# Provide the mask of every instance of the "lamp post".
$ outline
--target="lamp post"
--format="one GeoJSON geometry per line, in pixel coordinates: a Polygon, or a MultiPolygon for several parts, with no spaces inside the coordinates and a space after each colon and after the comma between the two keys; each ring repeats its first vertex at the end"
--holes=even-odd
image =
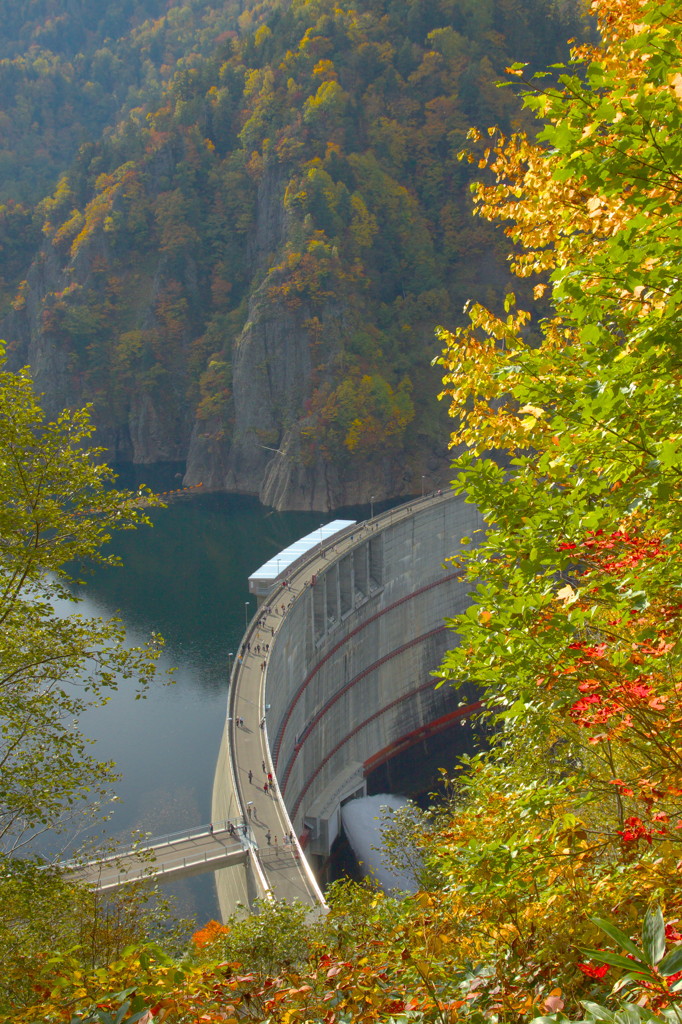
{"type": "Polygon", "coordinates": [[[323,554],[323,540],[322,531],[324,524],[320,524],[320,556],[324,555],[323,554]]]}
{"type": "Polygon", "coordinates": [[[375,496],[371,496],[370,499],[370,519],[373,519],[374,515],[374,506],[375,496]]]}
{"type": "Polygon", "coordinates": [[[251,602],[247,601],[245,603],[245,633],[248,627],[248,611],[250,603],[251,602]]]}
{"type": "Polygon", "coordinates": [[[234,652],[228,652],[228,680],[231,679],[232,670],[233,664],[234,652]]]}
{"type": "Polygon", "coordinates": [[[422,473],[421,480],[421,495],[423,498],[424,494],[424,488],[425,484],[424,483],[425,479],[425,475],[423,474],[422,473]]]}

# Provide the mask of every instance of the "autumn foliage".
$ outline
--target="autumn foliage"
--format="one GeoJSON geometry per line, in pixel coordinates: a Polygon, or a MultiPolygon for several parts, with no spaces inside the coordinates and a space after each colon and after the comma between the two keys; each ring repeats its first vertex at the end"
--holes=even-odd
{"type": "MultiPolygon", "coordinates": [[[[472,587],[472,605],[451,623],[461,639],[438,673],[444,683],[470,683],[482,690],[485,751],[461,763],[439,804],[407,838],[423,852],[422,891],[399,902],[350,885],[333,892],[327,919],[279,926],[289,954],[272,966],[267,927],[280,911],[264,908],[259,928],[231,923],[228,934],[209,924],[184,961],[164,961],[158,951],[130,951],[103,976],[93,972],[74,981],[52,964],[64,994],[50,1002],[37,980],[35,1004],[17,1020],[82,1020],[107,987],[131,988],[151,1020],[376,1022],[419,1020],[443,1024],[578,1019],[617,1021],[672,1020],[682,1006],[682,730],[682,608],[680,575],[682,439],[680,420],[681,228],[682,26],[677,3],[596,0],[601,43],[575,49],[572,63],[526,81],[526,105],[542,119],[538,137],[473,133],[469,157],[488,178],[474,190],[480,216],[505,222],[514,272],[532,281],[538,306],[520,310],[510,294],[504,311],[471,305],[467,326],[439,333],[445,350],[440,360],[458,451],[455,487],[477,504],[490,528],[451,558],[472,587]]],[[[291,210],[331,228],[345,207],[356,252],[372,238],[377,206],[347,199],[331,173],[333,148],[287,192],[291,210]]],[[[320,139],[324,112],[331,120],[334,147],[343,134],[348,92],[323,37],[309,36],[288,62],[310,60],[319,85],[303,99],[302,117],[311,138],[320,139]]],[[[409,408],[396,402],[401,387],[362,367],[363,336],[358,336],[348,390],[383,427],[409,408]]],[[[272,97],[284,88],[262,63],[248,79],[250,113],[242,135],[252,141],[269,130],[272,97]]],[[[281,293],[283,301],[297,302],[312,281],[324,285],[336,256],[307,244],[307,259],[280,267],[278,282],[289,287],[302,266],[305,288],[281,293]]],[[[338,381],[325,381],[313,409],[347,446],[354,424],[338,381]]],[[[445,31],[421,62],[414,83],[458,59],[458,41],[445,31]]],[[[370,127],[394,162],[404,153],[400,119],[375,119],[370,127]]],[[[382,55],[365,39],[358,47],[358,76],[382,55]]],[[[385,179],[364,156],[368,195],[385,179]]],[[[288,131],[273,137],[280,152],[291,153],[299,139],[288,131]]],[[[262,30],[249,45],[251,55],[275,45],[262,30]]],[[[438,175],[430,163],[423,168],[425,189],[438,175]]],[[[512,81],[528,73],[514,64],[512,81]]]]}
{"type": "Polygon", "coordinates": [[[224,925],[215,920],[210,920],[200,929],[193,933],[192,937],[192,941],[196,949],[199,950],[214,943],[220,936],[226,934],[228,930],[224,925]]]}
{"type": "MultiPolygon", "coordinates": [[[[464,642],[445,659],[444,677],[477,681],[485,690],[489,718],[498,729],[493,758],[480,758],[467,785],[478,802],[515,804],[515,823],[509,826],[510,881],[519,872],[524,885],[503,913],[527,987],[550,967],[565,999],[608,977],[603,965],[579,958],[593,919],[618,919],[626,935],[638,931],[648,906],[658,898],[675,920],[680,911],[678,886],[682,783],[679,734],[682,688],[678,489],[679,280],[673,269],[680,239],[677,139],[682,97],[679,87],[680,27],[676,4],[592,4],[599,21],[602,45],[575,48],[576,67],[557,68],[558,80],[535,78],[525,102],[546,122],[537,138],[475,134],[469,157],[491,176],[475,188],[478,214],[505,222],[515,274],[534,279],[539,312],[517,309],[514,296],[508,296],[504,315],[472,305],[469,327],[442,333],[445,393],[456,421],[453,444],[467,444],[455,485],[479,505],[491,527],[482,544],[454,559],[476,584],[475,603],[455,624],[464,642]],[[547,862],[527,819],[538,821],[537,794],[548,786],[540,817],[547,862]],[[534,864],[523,874],[524,852],[530,839],[534,864]]],[[[489,869],[500,852],[491,835],[488,846],[479,839],[466,845],[489,869]]],[[[467,808],[462,813],[458,841],[476,827],[467,808]]],[[[622,992],[640,983],[612,970],[622,992]]],[[[522,79],[525,67],[514,64],[509,72],[522,79]]],[[[500,897],[509,900],[512,887],[505,881],[500,897]]],[[[672,982],[666,1002],[678,999],[672,982]]],[[[492,890],[481,877],[481,893],[492,890]]]]}
{"type": "Polygon", "coordinates": [[[251,376],[265,394],[276,437],[289,435],[288,458],[346,465],[391,457],[416,465],[420,451],[442,451],[446,419],[436,406],[433,328],[439,317],[457,315],[475,280],[498,292],[503,269],[493,230],[469,217],[468,169],[454,159],[472,123],[489,118],[509,128],[525,117],[516,98],[492,84],[520,48],[538,62],[565,54],[565,25],[576,18],[545,0],[456,4],[449,0],[404,4],[395,0],[340,4],[333,1],[248,5],[203,0],[111,2],[105,15],[76,0],[55,20],[46,0],[27,6],[11,2],[0,51],[0,89],[6,98],[11,141],[2,151],[8,195],[15,191],[28,208],[0,207],[1,313],[12,305],[10,340],[39,331],[30,311],[39,307],[40,341],[63,355],[75,395],[94,404],[96,421],[113,436],[135,432],[140,409],[154,411],[165,457],[185,458],[194,425],[213,452],[229,453],[238,416],[232,372],[247,350],[251,376]],[[250,353],[252,323],[280,326],[287,340],[250,353]],[[58,271],[56,278],[39,273],[44,260],[58,271]]]}

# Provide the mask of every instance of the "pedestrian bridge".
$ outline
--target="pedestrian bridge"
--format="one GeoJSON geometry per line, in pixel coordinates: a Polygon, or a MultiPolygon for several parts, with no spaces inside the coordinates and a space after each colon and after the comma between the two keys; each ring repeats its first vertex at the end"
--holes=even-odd
{"type": "Polygon", "coordinates": [[[177,879],[216,869],[244,864],[255,844],[252,830],[241,821],[221,821],[200,826],[191,830],[148,839],[118,851],[113,855],[85,862],[68,861],[59,865],[79,881],[86,882],[99,891],[109,891],[129,883],[150,879],[156,881],[177,879]]]}

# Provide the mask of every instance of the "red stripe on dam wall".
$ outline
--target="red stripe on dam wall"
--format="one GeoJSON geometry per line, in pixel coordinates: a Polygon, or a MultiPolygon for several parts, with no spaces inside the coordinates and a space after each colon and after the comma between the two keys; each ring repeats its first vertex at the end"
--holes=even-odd
{"type": "Polygon", "coordinates": [[[372,771],[417,743],[432,736],[444,731],[456,721],[480,710],[482,706],[482,701],[477,701],[473,703],[449,713],[421,726],[383,748],[365,761],[363,767],[365,777],[372,771]]]}
{"type": "MultiPolygon", "coordinates": [[[[346,644],[370,625],[385,615],[407,602],[415,599],[427,591],[458,578],[459,573],[451,573],[429,583],[416,590],[409,593],[368,618],[339,640],[316,664],[302,681],[288,707],[272,744],[272,753],[273,763],[277,767],[282,740],[287,726],[296,705],[307,687],[327,661],[332,657],[346,644]]],[[[411,646],[407,644],[388,655],[389,657],[411,646]]],[[[446,629],[443,625],[437,630],[432,631],[428,636],[446,629]]],[[[374,665],[379,666],[386,658],[374,665]]],[[[287,781],[283,780],[282,785],[286,785],[287,781]]]]}
{"type": "MultiPolygon", "coordinates": [[[[482,702],[478,701],[447,714],[412,731],[381,750],[364,762],[364,775],[397,754],[429,736],[443,731],[456,720],[480,709],[482,702]]],[[[403,695],[371,715],[339,741],[328,753],[309,777],[291,810],[292,818],[296,815],[307,792],[317,776],[332,757],[360,731],[376,719],[402,702],[412,698],[418,693],[433,686],[433,681],[431,680],[407,694],[403,695]]]]}
{"type": "MultiPolygon", "coordinates": [[[[345,694],[370,674],[394,658],[424,641],[445,631],[446,626],[439,626],[420,636],[416,637],[385,655],[368,666],[337,691],[322,707],[307,726],[296,744],[283,772],[280,785],[284,794],[295,761],[306,740],[321,720],[345,694]]],[[[408,692],[385,706],[361,723],[350,735],[356,735],[366,724],[403,701],[413,697],[424,689],[434,687],[434,682],[432,678],[426,683],[408,692]]],[[[330,759],[328,754],[318,767],[322,767],[330,759]]],[[[333,751],[340,749],[338,744],[333,751]]],[[[315,778],[316,772],[310,778],[315,778]]]]}

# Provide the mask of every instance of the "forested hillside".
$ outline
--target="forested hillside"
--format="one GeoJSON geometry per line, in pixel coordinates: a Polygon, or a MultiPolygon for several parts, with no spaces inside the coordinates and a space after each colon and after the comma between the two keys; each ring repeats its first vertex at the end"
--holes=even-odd
{"type": "Polygon", "coordinates": [[[124,0],[106,5],[94,0],[71,0],[67,3],[52,0],[7,1],[3,6],[3,31],[0,40],[0,94],[3,103],[0,118],[0,201],[37,202],[53,189],[59,173],[68,170],[81,143],[97,141],[103,129],[137,106],[158,104],[178,61],[188,52],[211,52],[223,32],[233,29],[245,4],[234,0],[217,6],[207,0],[190,0],[180,5],[160,0],[124,0]]]}
{"type": "Polygon", "coordinates": [[[455,159],[472,124],[514,125],[524,118],[512,91],[494,85],[518,55],[541,64],[559,56],[575,25],[548,0],[435,0],[431,4],[366,0],[353,6],[328,0],[217,9],[199,2],[161,12],[162,4],[114,4],[105,11],[82,0],[62,8],[45,2],[10,6],[1,72],[5,85],[5,194],[23,200],[3,207],[4,294],[9,310],[3,326],[14,365],[29,361],[50,412],[67,403],[93,400],[101,438],[116,460],[188,459],[186,482],[252,492],[280,507],[322,507],[415,490],[423,473],[431,486],[447,476],[444,427],[434,399],[433,328],[437,320],[455,324],[474,283],[495,303],[508,274],[492,230],[469,216],[468,167],[455,159]],[[33,203],[50,174],[64,166],[82,144],[50,194],[33,203]]]}

